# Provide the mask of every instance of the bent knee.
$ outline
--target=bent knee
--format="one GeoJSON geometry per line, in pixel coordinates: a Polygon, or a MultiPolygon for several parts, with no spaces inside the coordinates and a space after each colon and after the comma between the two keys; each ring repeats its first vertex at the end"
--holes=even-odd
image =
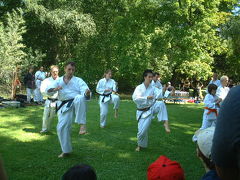
{"type": "Polygon", "coordinates": [[[83,95],[77,95],[76,97],[75,95],[74,102],[80,102],[85,101],[85,96],[83,95]]]}

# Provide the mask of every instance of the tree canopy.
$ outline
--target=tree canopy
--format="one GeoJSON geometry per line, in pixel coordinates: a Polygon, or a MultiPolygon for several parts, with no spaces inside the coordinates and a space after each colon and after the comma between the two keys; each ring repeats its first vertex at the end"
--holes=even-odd
{"type": "Polygon", "coordinates": [[[239,5],[239,0],[130,0],[84,0],[80,1],[74,0],[0,0],[0,46],[0,59],[1,65],[0,82],[6,79],[6,74],[11,74],[11,70],[18,64],[26,67],[32,64],[37,67],[41,65],[47,68],[54,63],[62,67],[64,62],[71,60],[77,62],[77,74],[89,83],[90,87],[94,87],[106,69],[112,69],[120,90],[129,91],[137,85],[141,80],[142,71],[147,68],[151,68],[161,74],[163,80],[167,80],[176,83],[185,78],[195,79],[204,81],[210,78],[213,71],[228,75],[236,81],[239,81],[240,53],[239,45],[240,35],[239,31],[240,23],[239,15],[236,10],[239,5]]]}

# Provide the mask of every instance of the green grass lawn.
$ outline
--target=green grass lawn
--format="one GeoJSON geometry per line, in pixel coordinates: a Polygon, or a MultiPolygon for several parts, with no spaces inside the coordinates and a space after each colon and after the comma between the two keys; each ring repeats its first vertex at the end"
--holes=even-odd
{"type": "Polygon", "coordinates": [[[167,106],[172,133],[166,134],[163,127],[163,124],[154,119],[151,125],[149,133],[149,147],[145,150],[141,152],[135,152],[136,143],[137,123],[135,116],[135,106],[132,101],[121,101],[119,115],[119,119],[114,119],[112,108],[109,112],[107,128],[100,130],[99,123],[99,107],[96,100],[89,101],[87,120],[88,134],[80,136],[78,133],[79,128],[77,124],[73,124],[72,133],[73,154],[70,158],[60,159],[57,158],[61,151],[56,132],[57,117],[54,120],[52,134],[46,135],[38,134],[41,129],[42,119],[43,107],[31,107],[15,109],[0,109],[0,153],[4,161],[5,167],[10,180],[47,179],[60,179],[61,175],[69,168],[74,165],[80,163],[85,163],[94,167],[100,180],[142,180],[146,179],[147,167],[161,155],[165,155],[171,159],[179,162],[184,169],[187,180],[198,180],[203,175],[204,171],[201,163],[196,156],[195,145],[191,140],[193,133],[200,127],[202,115],[202,106],[185,104],[181,105],[168,104],[167,106]]]}

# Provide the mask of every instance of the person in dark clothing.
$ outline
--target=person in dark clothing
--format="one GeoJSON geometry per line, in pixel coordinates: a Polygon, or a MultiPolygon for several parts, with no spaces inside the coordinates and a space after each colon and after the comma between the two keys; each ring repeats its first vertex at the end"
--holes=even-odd
{"type": "Polygon", "coordinates": [[[72,167],[62,176],[62,180],[97,180],[97,177],[95,171],[91,166],[83,164],[78,164],[80,165],[76,165],[72,167]]]}
{"type": "Polygon", "coordinates": [[[212,150],[212,157],[213,161],[216,165],[217,171],[222,180],[240,180],[240,100],[239,102],[240,96],[240,86],[236,86],[231,89],[226,97],[223,102],[221,106],[217,120],[216,129],[214,134],[212,150]]]}
{"type": "Polygon", "coordinates": [[[203,84],[199,81],[194,81],[192,84],[193,92],[193,96],[196,101],[202,100],[203,98],[201,91],[201,90],[203,86],[203,84]]]}
{"type": "Polygon", "coordinates": [[[26,87],[27,95],[27,102],[30,103],[31,101],[31,97],[32,95],[34,99],[34,90],[36,86],[35,85],[35,79],[33,71],[34,70],[31,66],[29,69],[29,72],[25,75],[24,79],[24,83],[26,87]]]}

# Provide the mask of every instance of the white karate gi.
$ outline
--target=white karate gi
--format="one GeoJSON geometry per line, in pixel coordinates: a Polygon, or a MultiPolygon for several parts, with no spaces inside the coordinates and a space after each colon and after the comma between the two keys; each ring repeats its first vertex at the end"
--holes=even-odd
{"type": "MultiPolygon", "coordinates": [[[[62,89],[58,91],[58,100],[60,101],[64,101],[73,99],[72,103],[70,102],[69,102],[65,104],[59,109],[57,113],[58,115],[58,119],[57,132],[60,143],[62,150],[63,153],[69,153],[72,151],[71,138],[70,136],[72,123],[75,117],[75,122],[79,124],[86,124],[86,115],[87,107],[86,100],[90,100],[85,95],[86,90],[89,89],[86,83],[80,78],[73,76],[70,81],[66,84],[63,79],[63,77],[61,77],[57,80],[55,81],[54,86],[49,88],[55,88],[61,85],[62,89]]],[[[59,107],[61,103],[58,102],[57,106],[59,107]]]]}
{"type": "Polygon", "coordinates": [[[228,88],[230,87],[224,87],[220,86],[217,88],[216,95],[217,97],[222,99],[222,102],[221,101],[220,106],[224,100],[226,97],[230,89],[228,88]]]}
{"type": "Polygon", "coordinates": [[[163,89],[163,87],[160,81],[158,79],[156,82],[153,80],[152,79],[151,85],[159,89],[163,89]]]}
{"type": "Polygon", "coordinates": [[[37,102],[41,102],[43,101],[43,97],[40,90],[41,85],[42,81],[46,78],[46,76],[45,72],[39,71],[38,70],[35,74],[35,80],[36,88],[34,92],[35,94],[34,101],[37,102]],[[43,80],[40,80],[41,79],[43,80]]]}
{"type": "Polygon", "coordinates": [[[156,99],[161,98],[162,98],[162,91],[159,89],[151,85],[150,84],[146,90],[144,83],[143,83],[136,87],[136,88],[132,96],[133,101],[134,101],[137,106],[137,109],[142,109],[150,107],[150,109],[144,112],[144,111],[137,110],[136,115],[136,117],[138,121],[138,131],[137,135],[138,141],[138,146],[143,147],[147,147],[148,141],[148,130],[150,126],[153,115],[156,114],[159,121],[166,120],[167,122],[168,118],[166,107],[165,104],[161,101],[156,101],[156,99]],[[148,95],[149,96],[153,96],[155,98],[151,100],[147,99],[148,95]]]}
{"type": "Polygon", "coordinates": [[[100,80],[99,81],[96,88],[96,92],[99,94],[100,94],[99,100],[100,110],[100,126],[102,127],[106,126],[106,123],[108,111],[108,107],[109,103],[113,103],[114,105],[113,109],[118,109],[119,107],[120,99],[118,95],[111,93],[113,92],[117,92],[116,82],[112,79],[108,79],[104,78],[100,80]],[[106,92],[107,89],[111,89],[111,91],[110,92],[106,92]]]}
{"type": "Polygon", "coordinates": [[[221,84],[220,80],[216,79],[218,80],[213,81],[215,80],[211,80],[208,85],[210,84],[214,84],[218,86],[218,87],[222,85],[221,84]]]}
{"type": "MultiPolygon", "coordinates": [[[[215,126],[217,117],[216,114],[217,113],[212,112],[209,114],[208,115],[209,110],[208,109],[204,109],[202,124],[201,128],[199,129],[205,129],[212,126],[215,126]]],[[[216,95],[214,96],[210,94],[207,94],[204,99],[204,107],[207,107],[208,108],[217,110],[218,109],[218,105],[217,107],[216,102],[218,98],[216,95]]]]}
{"type": "Polygon", "coordinates": [[[49,93],[47,91],[48,87],[51,87],[58,78],[54,80],[52,77],[50,77],[42,81],[40,88],[41,93],[48,96],[48,99],[46,99],[45,104],[43,115],[42,131],[49,131],[51,126],[51,122],[56,112],[56,106],[58,93],[57,92],[53,93],[50,96],[49,93]]]}
{"type": "MultiPolygon", "coordinates": [[[[216,124],[217,116],[215,112],[212,112],[208,114],[209,110],[205,108],[206,107],[210,109],[215,109],[217,112],[219,108],[216,104],[216,102],[218,98],[215,94],[214,96],[208,93],[205,97],[204,100],[204,112],[203,114],[202,125],[200,129],[201,130],[205,129],[209,127],[216,126],[216,124]]],[[[196,142],[197,140],[197,135],[194,135],[192,138],[193,142],[196,142]]]]}

